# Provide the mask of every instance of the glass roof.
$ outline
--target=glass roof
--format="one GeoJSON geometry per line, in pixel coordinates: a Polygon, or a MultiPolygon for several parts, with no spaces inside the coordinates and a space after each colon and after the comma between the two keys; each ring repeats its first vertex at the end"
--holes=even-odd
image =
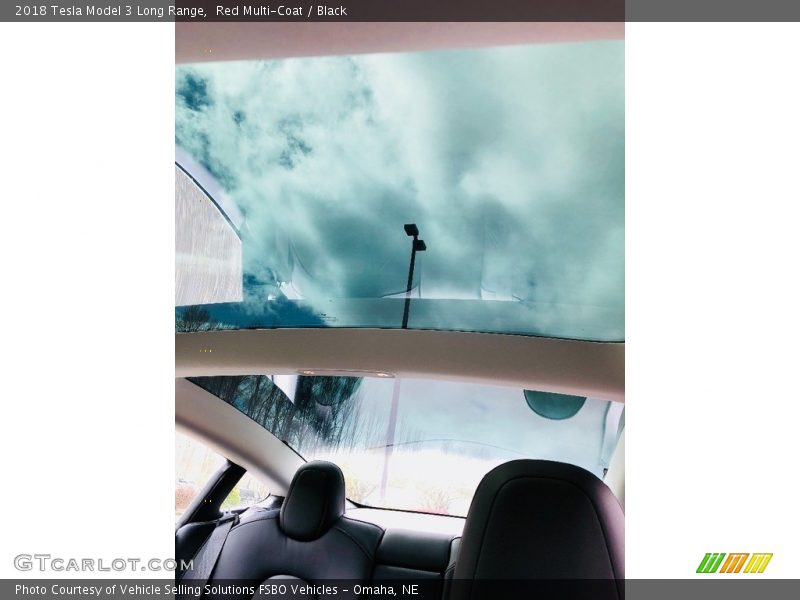
{"type": "Polygon", "coordinates": [[[579,465],[603,479],[624,428],[624,404],[601,400],[505,387],[430,380],[367,377],[262,375],[191,378],[192,382],[232,405],[308,460],[324,458],[340,466],[344,472],[348,499],[369,506],[464,516],[480,479],[496,465],[522,457],[550,460],[579,465]]]}
{"type": "Polygon", "coordinates": [[[176,69],[176,164],[188,180],[176,188],[178,261],[176,265],[176,326],[178,331],[287,327],[376,327],[478,331],[605,341],[624,340],[624,48],[621,40],[436,52],[329,57],[189,65],[176,69]],[[415,224],[421,244],[406,232],[408,224],[415,224]],[[222,217],[210,219],[210,206],[222,217]]]}

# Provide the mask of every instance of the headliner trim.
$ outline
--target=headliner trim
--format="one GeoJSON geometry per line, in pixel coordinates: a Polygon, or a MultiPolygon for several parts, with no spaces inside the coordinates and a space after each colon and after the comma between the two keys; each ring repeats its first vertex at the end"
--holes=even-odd
{"type": "Polygon", "coordinates": [[[190,63],[211,61],[269,59],[303,56],[313,56],[387,52],[404,52],[539,43],[612,39],[624,39],[624,22],[507,22],[503,23],[435,22],[404,23],[354,22],[306,23],[300,22],[176,22],[175,27],[175,63],[190,63]]]}
{"type": "Polygon", "coordinates": [[[223,375],[294,374],[302,370],[334,372],[381,372],[407,378],[429,378],[517,387],[624,402],[625,344],[592,342],[512,335],[423,330],[360,329],[340,328],[318,329],[288,329],[218,331],[176,334],[176,378],[223,375]]]}

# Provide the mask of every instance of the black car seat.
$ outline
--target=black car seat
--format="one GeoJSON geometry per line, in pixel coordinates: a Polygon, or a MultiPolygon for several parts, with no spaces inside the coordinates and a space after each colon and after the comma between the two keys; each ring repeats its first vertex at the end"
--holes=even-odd
{"type": "Polygon", "coordinates": [[[535,460],[516,460],[496,467],[483,478],[475,494],[468,513],[450,595],[451,600],[475,600],[525,596],[536,597],[585,598],[618,600],[624,596],[624,514],[617,500],[607,486],[593,474],[579,467],[555,462],[535,460]]]}
{"type": "MultiPolygon", "coordinates": [[[[331,580],[348,580],[354,583],[367,582],[371,575],[376,552],[383,530],[375,525],[349,519],[343,516],[345,508],[345,485],[342,473],[338,466],[325,461],[312,461],[302,466],[295,475],[280,509],[267,510],[251,518],[243,517],[241,522],[230,530],[209,582],[212,592],[216,584],[221,589],[233,582],[240,586],[246,583],[259,587],[262,583],[293,584],[313,584],[318,581],[331,580]]],[[[234,592],[217,595],[211,593],[204,597],[249,598],[247,593],[238,594],[234,592]]],[[[339,597],[349,595],[340,591],[339,597]]]]}

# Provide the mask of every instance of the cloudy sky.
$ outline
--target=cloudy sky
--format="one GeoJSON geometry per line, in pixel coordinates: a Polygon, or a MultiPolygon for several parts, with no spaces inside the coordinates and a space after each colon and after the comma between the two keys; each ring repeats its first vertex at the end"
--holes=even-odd
{"type": "Polygon", "coordinates": [[[243,237],[244,269],[261,281],[276,278],[290,296],[301,297],[342,324],[383,324],[373,300],[405,290],[410,247],[402,224],[416,222],[429,250],[419,256],[414,293],[424,299],[413,311],[411,326],[531,333],[598,339],[624,338],[624,42],[611,41],[441,52],[208,64],[180,67],[176,73],[176,142],[214,175],[247,216],[243,237]]]}

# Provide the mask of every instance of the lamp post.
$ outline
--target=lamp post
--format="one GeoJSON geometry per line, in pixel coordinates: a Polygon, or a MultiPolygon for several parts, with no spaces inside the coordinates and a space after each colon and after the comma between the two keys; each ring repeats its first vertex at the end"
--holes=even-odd
{"type": "MultiPolygon", "coordinates": [[[[400,379],[395,379],[393,388],[392,399],[386,435],[386,444],[384,450],[384,462],[380,488],[381,503],[385,500],[388,483],[388,474],[395,441],[400,392],[400,379]]],[[[417,224],[404,224],[404,229],[407,235],[413,238],[409,271],[402,325],[402,329],[407,329],[410,304],[410,294],[412,287],[416,253],[426,251],[426,243],[419,238],[419,232],[417,224]]]]}
{"type": "Polygon", "coordinates": [[[419,239],[419,231],[416,224],[413,223],[404,225],[404,229],[407,235],[413,238],[406,294],[402,324],[401,328],[408,329],[408,322],[410,306],[410,295],[412,287],[416,253],[426,251],[426,245],[424,240],[419,239]]]}

